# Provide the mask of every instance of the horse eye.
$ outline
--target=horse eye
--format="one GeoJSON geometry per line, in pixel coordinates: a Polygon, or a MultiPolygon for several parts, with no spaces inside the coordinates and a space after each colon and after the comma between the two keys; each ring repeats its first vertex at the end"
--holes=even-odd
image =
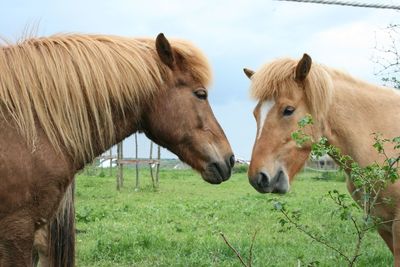
{"type": "Polygon", "coordinates": [[[288,116],[292,115],[295,110],[295,108],[291,106],[287,106],[284,110],[283,112],[283,116],[288,116]]]}
{"type": "Polygon", "coordinates": [[[194,93],[197,98],[204,100],[206,100],[208,95],[206,90],[202,89],[200,89],[194,92],[194,93]]]}

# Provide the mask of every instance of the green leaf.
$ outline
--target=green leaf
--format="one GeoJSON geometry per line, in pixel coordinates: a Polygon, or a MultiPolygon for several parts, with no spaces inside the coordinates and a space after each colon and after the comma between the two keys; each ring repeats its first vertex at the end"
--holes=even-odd
{"type": "Polygon", "coordinates": [[[280,211],[282,211],[284,208],[282,203],[277,201],[277,202],[274,203],[274,206],[275,210],[280,211]]]}
{"type": "Polygon", "coordinates": [[[308,125],[312,125],[313,123],[313,119],[311,115],[309,114],[306,115],[306,116],[299,120],[298,124],[300,128],[303,128],[308,125]]]}

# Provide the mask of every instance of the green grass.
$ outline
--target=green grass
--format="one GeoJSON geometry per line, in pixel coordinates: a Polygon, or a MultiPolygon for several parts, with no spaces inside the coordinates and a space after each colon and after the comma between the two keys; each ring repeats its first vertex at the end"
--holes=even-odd
{"type": "MultiPolygon", "coordinates": [[[[298,176],[290,193],[283,196],[257,193],[249,184],[245,173],[236,173],[229,181],[217,186],[208,184],[201,179],[199,175],[189,170],[162,170],[160,174],[160,186],[157,192],[153,192],[147,170],[141,170],[142,191],[134,192],[133,170],[127,170],[124,186],[120,192],[115,191],[115,177],[108,177],[108,171],[99,176],[88,176],[83,173],[77,178],[76,208],[78,233],[77,238],[77,266],[241,266],[235,255],[225,244],[219,234],[221,231],[246,259],[255,229],[259,229],[253,248],[253,266],[296,266],[318,261],[320,266],[343,266],[347,264],[333,252],[319,244],[315,243],[296,229],[283,229],[279,223],[281,216],[278,211],[273,210],[273,200],[285,201],[289,210],[301,210],[301,222],[310,226],[313,231],[322,232],[336,246],[345,251],[350,251],[354,246],[355,236],[350,225],[330,215],[335,206],[328,199],[323,197],[329,190],[336,189],[342,192],[347,192],[344,182],[336,180],[311,179],[319,176],[314,173],[304,173],[298,176]]],[[[370,232],[367,237],[362,249],[362,255],[358,266],[392,266],[392,256],[376,232],[370,232]]]]}

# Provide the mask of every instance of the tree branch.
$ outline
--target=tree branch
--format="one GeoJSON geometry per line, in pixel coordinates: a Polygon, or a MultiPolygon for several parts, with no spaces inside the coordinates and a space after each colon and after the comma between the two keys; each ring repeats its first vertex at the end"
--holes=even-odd
{"type": "Polygon", "coordinates": [[[224,234],[221,231],[220,234],[224,241],[228,246],[236,255],[240,261],[243,266],[247,267],[251,267],[249,266],[247,266],[243,259],[239,253],[229,242],[226,238],[224,234]]]}
{"type": "Polygon", "coordinates": [[[249,254],[248,267],[251,267],[252,265],[252,260],[253,252],[252,252],[255,239],[257,234],[259,230],[260,229],[256,229],[252,238],[251,247],[250,245],[249,254]]]}
{"type": "Polygon", "coordinates": [[[324,245],[337,253],[341,256],[350,264],[351,264],[352,260],[340,250],[334,247],[322,239],[321,239],[307,231],[303,229],[303,227],[296,222],[297,221],[292,220],[288,214],[282,209],[281,212],[290,223],[295,226],[298,230],[302,232],[312,239],[324,245]]]}

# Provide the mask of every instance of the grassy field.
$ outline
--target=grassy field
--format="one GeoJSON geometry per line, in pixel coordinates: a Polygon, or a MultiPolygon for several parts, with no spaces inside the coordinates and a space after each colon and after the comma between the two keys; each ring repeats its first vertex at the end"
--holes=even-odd
{"type": "MultiPolygon", "coordinates": [[[[317,232],[322,232],[336,246],[345,251],[353,249],[355,237],[352,231],[351,225],[331,216],[331,211],[336,207],[325,196],[329,190],[335,189],[346,193],[345,182],[332,180],[319,180],[311,178],[319,175],[313,173],[302,173],[295,182],[290,193],[284,196],[258,194],[249,184],[245,173],[237,173],[227,182],[217,186],[208,184],[201,179],[199,175],[189,170],[162,170],[160,174],[160,186],[157,192],[153,191],[147,170],[141,170],[142,189],[138,192],[134,191],[133,171],[127,172],[123,189],[118,193],[115,188],[115,178],[103,174],[95,176],[83,173],[77,177],[76,207],[78,232],[77,239],[77,266],[241,266],[235,255],[222,240],[219,233],[223,232],[230,242],[247,259],[253,233],[258,230],[253,250],[253,266],[305,266],[313,262],[320,262],[311,266],[346,266],[346,263],[335,254],[321,245],[314,242],[296,229],[283,229],[279,223],[281,214],[273,209],[273,200],[286,201],[288,209],[302,211],[301,222],[308,225],[317,232]]],[[[385,245],[376,232],[371,232],[367,237],[362,249],[362,255],[358,266],[392,266],[392,257],[385,245]]]]}

